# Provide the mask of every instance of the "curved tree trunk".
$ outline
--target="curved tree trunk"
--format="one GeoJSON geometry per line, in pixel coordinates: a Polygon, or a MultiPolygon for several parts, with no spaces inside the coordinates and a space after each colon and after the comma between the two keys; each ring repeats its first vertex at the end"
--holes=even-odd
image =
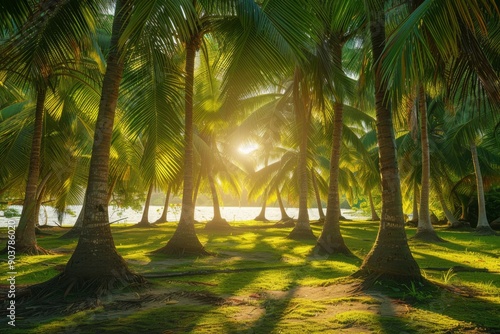
{"type": "Polygon", "coordinates": [[[292,219],[287,213],[284,206],[280,192],[278,188],[276,188],[276,193],[278,204],[280,209],[281,219],[280,221],[285,223],[288,222],[293,221],[293,217],[292,219]]]}
{"type": "MultiPolygon", "coordinates": [[[[267,201],[268,199],[269,189],[270,188],[266,187],[262,196],[262,204],[260,213],[253,219],[256,221],[260,221],[267,222],[268,220],[265,215],[266,213],[267,201]]],[[[264,162],[264,166],[266,167],[268,166],[268,162],[269,156],[268,151],[266,151],[264,162]]]]}
{"type": "Polygon", "coordinates": [[[313,169],[312,171],[311,169],[311,178],[313,187],[315,194],[318,209],[319,219],[320,221],[324,221],[325,219],[325,215],[323,211],[321,199],[318,185],[317,184],[316,176],[313,169]]]}
{"type": "Polygon", "coordinates": [[[37,211],[37,191],[40,173],[41,155],[41,150],[43,131],[44,107],[47,92],[47,88],[43,83],[37,90],[37,96],[35,114],[34,130],[33,135],[31,149],[28,175],[22,212],[16,232],[16,254],[40,255],[49,253],[44,249],[37,245],[36,234],[36,225],[38,220],[37,211]]]}
{"type": "Polygon", "coordinates": [[[301,70],[297,68],[295,71],[293,87],[293,97],[294,109],[298,130],[299,128],[299,151],[297,165],[297,172],[299,195],[299,215],[295,226],[288,236],[288,238],[296,240],[312,239],[316,239],[311,229],[309,219],[307,202],[308,196],[308,173],[307,162],[308,132],[311,112],[308,100],[308,90],[304,87],[303,76],[301,70]]]}
{"type": "Polygon", "coordinates": [[[414,181],[413,192],[413,202],[412,219],[407,223],[409,223],[413,226],[417,226],[418,225],[419,217],[418,203],[419,193],[417,182],[418,181],[414,181]]]}
{"type": "Polygon", "coordinates": [[[151,197],[153,192],[154,186],[152,182],[148,190],[142,216],[140,221],[134,226],[139,227],[151,227],[151,225],[149,222],[149,212],[151,197]]]}
{"type": "Polygon", "coordinates": [[[193,195],[193,202],[192,200],[193,206],[193,211],[195,206],[196,208],[196,203],[199,191],[200,185],[201,185],[202,173],[201,168],[196,179],[196,182],[194,186],[193,195]]]}
{"type": "Polygon", "coordinates": [[[208,254],[199,240],[196,234],[194,223],[194,211],[195,207],[193,199],[193,178],[194,156],[193,134],[194,130],[193,119],[193,103],[194,81],[194,69],[196,52],[200,42],[200,36],[196,34],[186,43],[185,86],[185,129],[184,138],[185,142],[184,159],[184,178],[181,214],[178,226],[173,235],[165,246],[155,251],[157,253],[184,255],[204,255],[208,254]]]}
{"type": "Polygon", "coordinates": [[[475,230],[478,235],[492,235],[496,233],[490,226],[487,219],[486,210],[485,198],[484,193],[484,189],[482,175],[479,163],[479,160],[475,143],[472,143],[470,147],[474,168],[476,179],[477,190],[478,204],[478,220],[476,230],[475,230]]]}
{"type": "Polygon", "coordinates": [[[339,188],[340,158],[342,138],[343,116],[343,103],[337,102],[334,106],[334,126],[332,142],[332,148],[330,160],[330,180],[328,192],[327,207],[327,212],[323,230],[319,238],[315,247],[316,252],[331,254],[340,253],[350,255],[352,254],[345,243],[340,230],[340,201],[339,188]]]}
{"type": "Polygon", "coordinates": [[[461,203],[461,214],[459,220],[462,221],[467,221],[468,223],[468,207],[466,202],[462,200],[461,203]]]}
{"type": "Polygon", "coordinates": [[[421,117],[421,138],[422,160],[421,192],[420,197],[420,206],[418,223],[417,227],[417,231],[413,238],[419,240],[429,242],[442,242],[443,240],[436,233],[431,222],[429,206],[430,188],[430,153],[429,148],[428,125],[427,117],[426,98],[424,88],[420,85],[419,92],[419,113],[421,117]]]}
{"type": "MultiPolygon", "coordinates": [[[[362,264],[358,272],[353,275],[365,278],[365,285],[371,285],[377,280],[422,281],[420,270],[409,249],[405,230],[399,174],[396,157],[396,149],[391,112],[385,99],[387,88],[382,79],[381,67],[375,64],[375,92],[377,141],[379,146],[380,167],[382,186],[382,210],[380,228],[374,245],[362,264]]],[[[371,42],[372,42],[373,58],[376,63],[382,58],[382,54],[385,47],[385,21],[384,0],[366,0],[367,10],[369,14],[371,42]]]]}
{"type": "Polygon", "coordinates": [[[213,219],[206,224],[205,229],[220,230],[227,230],[232,228],[227,221],[221,215],[219,199],[214,179],[211,170],[208,173],[208,180],[212,195],[213,203],[214,215],[213,219]]]}
{"type": "Polygon", "coordinates": [[[47,286],[51,289],[59,289],[66,294],[73,288],[86,290],[91,293],[100,294],[107,291],[116,286],[123,286],[144,281],[142,277],[131,272],[123,258],[117,253],[111,232],[108,213],[108,191],[109,157],[116,105],[124,66],[122,52],[118,47],[118,41],[125,26],[132,4],[131,0],[118,0],[116,4],[115,13],[112,30],[111,46],[107,61],[107,67],[102,86],[102,92],[94,137],[94,141],[89,171],[89,175],[85,201],[83,226],[77,246],[66,266],[63,273],[46,282],[34,287],[35,293],[37,289],[47,286]]]}
{"type": "Polygon", "coordinates": [[[84,211],[86,204],[84,199],[81,210],[79,214],[75,223],[71,229],[60,237],[60,238],[65,239],[73,238],[75,237],[79,237],[82,229],[83,227],[84,211]]]}
{"type": "Polygon", "coordinates": [[[380,221],[380,218],[377,212],[376,211],[375,206],[373,201],[373,197],[371,191],[371,189],[368,193],[370,206],[371,214],[371,221],[380,221]]]}
{"type": "Polygon", "coordinates": [[[449,209],[443,196],[442,191],[438,190],[437,193],[439,201],[442,207],[444,213],[448,222],[449,226],[453,228],[460,227],[462,226],[462,223],[456,218],[455,218],[453,214],[449,209]]]}
{"type": "MultiPolygon", "coordinates": [[[[84,214],[86,205],[86,199],[84,196],[84,199],[81,210],[79,214],[75,223],[71,229],[60,237],[60,238],[67,239],[77,237],[79,237],[83,227],[84,214]]],[[[113,191],[119,177],[115,177],[112,182],[108,191],[108,196],[107,200],[108,204],[109,204],[112,197],[113,191]]]]}
{"type": "MultiPolygon", "coordinates": [[[[45,193],[46,187],[44,184],[41,188],[37,197],[36,210],[35,208],[36,214],[36,219],[35,223],[36,227],[36,233],[41,231],[40,230],[39,227],[41,226],[40,223],[39,219],[40,215],[40,210],[42,205],[43,197],[45,193]]],[[[47,225],[47,221],[48,223],[46,208],[44,211],[45,220],[44,225],[47,225]]]]}
{"type": "Polygon", "coordinates": [[[155,224],[164,223],[162,222],[167,222],[167,215],[169,204],[169,200],[172,188],[170,184],[167,188],[167,191],[165,195],[165,200],[162,215],[153,223],[155,224]]]}
{"type": "Polygon", "coordinates": [[[268,220],[265,215],[266,213],[268,189],[267,186],[262,197],[262,201],[261,210],[258,215],[253,219],[256,221],[262,221],[267,222],[268,220]]]}

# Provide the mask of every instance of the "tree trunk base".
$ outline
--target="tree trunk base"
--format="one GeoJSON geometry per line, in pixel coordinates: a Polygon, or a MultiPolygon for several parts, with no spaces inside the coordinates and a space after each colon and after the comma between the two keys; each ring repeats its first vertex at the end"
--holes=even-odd
{"type": "Polygon", "coordinates": [[[132,227],[137,228],[154,228],[158,227],[146,221],[140,221],[142,222],[138,222],[138,223],[133,225],[132,227]]]}
{"type": "MultiPolygon", "coordinates": [[[[40,246],[35,244],[36,245],[31,245],[27,246],[16,244],[15,247],[16,255],[22,255],[20,254],[32,256],[39,255],[49,255],[53,254],[51,251],[47,250],[40,246]]],[[[5,247],[4,249],[0,251],[0,254],[7,254],[8,250],[8,247],[5,247]]]]}
{"type": "Polygon", "coordinates": [[[480,236],[486,236],[495,235],[497,234],[491,227],[487,226],[482,226],[480,227],[476,227],[475,231],[474,229],[474,234],[480,236]]]}
{"type": "Polygon", "coordinates": [[[150,253],[155,254],[159,254],[179,256],[204,256],[211,255],[203,246],[200,242],[197,236],[194,228],[194,224],[184,223],[180,222],[174,234],[164,247],[163,247],[150,253]]]}
{"type": "Polygon", "coordinates": [[[409,240],[416,240],[424,242],[435,243],[446,242],[445,240],[439,237],[435,231],[425,230],[419,230],[421,231],[417,231],[417,233],[409,240]]]}
{"type": "Polygon", "coordinates": [[[459,230],[472,230],[472,229],[469,222],[460,220],[459,221],[453,222],[449,222],[448,225],[448,229],[459,230]]]}
{"type": "Polygon", "coordinates": [[[219,219],[212,219],[211,221],[207,222],[205,226],[205,230],[218,231],[227,231],[232,230],[232,227],[225,219],[221,218],[219,219]]]}
{"type": "Polygon", "coordinates": [[[333,238],[328,238],[332,240],[326,240],[326,238],[320,237],[317,242],[312,252],[315,255],[324,255],[343,254],[349,256],[354,256],[354,255],[345,244],[343,241],[333,240],[333,238]]]}
{"type": "Polygon", "coordinates": [[[421,283],[426,280],[419,273],[413,275],[409,273],[407,274],[402,271],[395,273],[391,273],[378,270],[361,269],[351,275],[351,277],[356,278],[364,280],[363,281],[360,286],[361,290],[366,290],[370,289],[377,283],[384,282],[400,284],[404,284],[408,286],[412,283],[421,283]]]}
{"type": "Polygon", "coordinates": [[[298,227],[296,224],[294,228],[287,237],[288,239],[297,240],[295,241],[312,240],[316,240],[316,236],[315,236],[310,228],[308,228],[298,227]]]}
{"type": "Polygon", "coordinates": [[[160,218],[151,224],[156,225],[164,223],[167,223],[168,221],[166,219],[160,218]]]}
{"type": "Polygon", "coordinates": [[[400,285],[411,286],[412,283],[421,284],[429,284],[419,273],[414,275],[401,273],[391,273],[375,270],[361,269],[351,275],[354,278],[361,279],[362,281],[359,287],[360,291],[373,289],[374,286],[383,282],[390,285],[400,285]]]}
{"type": "Polygon", "coordinates": [[[45,282],[31,286],[26,290],[28,300],[40,300],[46,298],[54,299],[54,295],[65,298],[69,293],[77,295],[83,293],[80,298],[99,297],[111,293],[113,289],[126,288],[137,288],[145,285],[146,281],[143,276],[133,273],[127,267],[120,270],[111,270],[109,275],[92,277],[83,277],[69,273],[65,270],[64,272],[45,282]]]}
{"type": "Polygon", "coordinates": [[[269,222],[269,220],[264,216],[266,215],[259,215],[253,219],[256,221],[269,222]]]}
{"type": "Polygon", "coordinates": [[[368,221],[379,222],[380,220],[380,218],[378,217],[373,217],[367,220],[368,221]]]}

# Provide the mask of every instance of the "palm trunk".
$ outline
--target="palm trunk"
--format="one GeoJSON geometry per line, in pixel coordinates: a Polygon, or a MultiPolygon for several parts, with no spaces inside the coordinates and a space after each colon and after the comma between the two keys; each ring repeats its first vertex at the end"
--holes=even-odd
{"type": "Polygon", "coordinates": [[[213,202],[214,215],[213,220],[221,220],[222,218],[221,214],[219,201],[217,191],[215,184],[214,179],[210,171],[208,177],[209,184],[211,191],[213,202]]]}
{"type": "Polygon", "coordinates": [[[193,121],[193,104],[194,82],[194,70],[196,51],[199,46],[201,36],[194,34],[186,45],[185,84],[185,125],[184,142],[185,140],[184,161],[183,190],[181,216],[177,227],[173,235],[166,245],[154,252],[161,253],[182,255],[185,254],[193,254],[204,255],[208,254],[204,249],[197,236],[195,231],[194,220],[193,183],[194,152],[193,137],[194,128],[193,121]]]}
{"type": "Polygon", "coordinates": [[[84,210],[86,205],[85,200],[85,198],[80,212],[75,223],[70,230],[61,236],[60,238],[64,239],[68,239],[81,236],[80,235],[81,231],[83,227],[84,214],[84,210]]]}
{"type": "Polygon", "coordinates": [[[313,187],[315,194],[318,209],[319,219],[322,221],[326,220],[325,219],[325,215],[323,211],[322,204],[320,196],[319,188],[317,184],[316,175],[315,175],[313,170],[311,170],[311,178],[313,187]]]}
{"type": "Polygon", "coordinates": [[[309,97],[309,93],[303,81],[303,75],[300,69],[296,68],[294,76],[293,89],[293,99],[295,116],[299,133],[299,149],[297,165],[297,174],[299,194],[299,212],[297,221],[295,227],[287,237],[295,240],[314,239],[316,238],[313,233],[310,226],[308,211],[308,178],[307,159],[308,133],[310,118],[310,107],[308,101],[309,97]]]}
{"type": "Polygon", "coordinates": [[[16,253],[20,254],[37,255],[49,253],[41,247],[37,245],[36,234],[36,226],[38,219],[36,207],[37,205],[37,191],[40,173],[41,157],[41,150],[43,131],[44,108],[47,90],[47,88],[43,83],[37,90],[37,96],[35,114],[34,130],[33,134],[30,157],[30,161],[22,212],[18,226],[16,230],[16,253]]]}
{"type": "Polygon", "coordinates": [[[198,195],[201,182],[202,177],[202,173],[201,168],[200,170],[197,177],[196,182],[194,186],[193,203],[193,211],[196,206],[196,203],[198,195]]]}
{"type": "Polygon", "coordinates": [[[418,202],[419,194],[417,182],[415,180],[413,190],[413,208],[412,219],[409,221],[415,224],[414,226],[418,225],[419,217],[418,202]]]}
{"type": "Polygon", "coordinates": [[[332,138],[332,147],[330,159],[330,178],[327,203],[327,212],[323,230],[316,244],[315,250],[321,253],[325,253],[329,254],[340,253],[350,255],[352,254],[344,242],[340,229],[340,201],[339,188],[340,158],[342,138],[343,116],[343,104],[337,101],[334,106],[334,128],[332,138]]]}
{"type": "MultiPolygon", "coordinates": [[[[45,193],[46,189],[46,186],[44,185],[40,185],[41,188],[37,197],[36,210],[35,208],[36,214],[36,224],[35,222],[36,227],[36,231],[40,229],[37,227],[41,226],[39,219],[40,215],[40,210],[42,205],[43,197],[45,193]]],[[[45,215],[45,220],[44,225],[47,225],[48,221],[47,217],[47,213],[45,209],[44,211],[45,215]]]]}
{"type": "MultiPolygon", "coordinates": [[[[81,210],[79,214],[75,223],[71,229],[60,237],[60,238],[65,239],[73,238],[75,237],[79,237],[81,232],[83,228],[84,215],[86,204],[86,200],[84,196],[84,199],[81,210]]],[[[107,201],[109,205],[113,192],[118,179],[119,178],[115,177],[109,188],[108,193],[107,201]]]]}
{"type": "Polygon", "coordinates": [[[172,188],[170,184],[167,189],[167,191],[165,195],[165,200],[162,214],[155,222],[155,224],[166,222],[167,222],[167,215],[169,204],[169,200],[172,188]]]}
{"type": "MultiPolygon", "coordinates": [[[[35,224],[36,228],[35,232],[38,233],[40,232],[39,228],[40,224],[39,219],[39,215],[46,189],[46,185],[52,174],[50,171],[42,180],[38,186],[37,193],[36,213],[35,214],[36,219],[35,224]]],[[[44,206],[45,220],[44,225],[48,225],[48,215],[44,206]]]]}
{"type": "Polygon", "coordinates": [[[382,189],[382,210],[380,228],[374,245],[362,264],[355,276],[364,277],[367,285],[373,284],[377,280],[418,281],[422,281],[420,270],[409,249],[404,224],[404,218],[399,174],[396,157],[396,149],[391,112],[385,99],[387,88],[382,76],[381,67],[378,62],[382,57],[386,42],[385,31],[385,21],[384,0],[366,0],[370,21],[369,25],[373,52],[373,58],[376,63],[374,71],[375,79],[375,92],[377,140],[379,147],[379,152],[382,189]]]}
{"type": "Polygon", "coordinates": [[[462,200],[461,203],[461,215],[459,219],[459,220],[464,221],[468,221],[468,210],[467,203],[464,203],[466,202],[462,200]]]}
{"type": "Polygon", "coordinates": [[[371,189],[368,193],[370,206],[371,214],[371,221],[380,221],[380,218],[376,211],[375,206],[373,201],[373,197],[371,191],[371,189]]]}
{"type": "Polygon", "coordinates": [[[428,126],[427,116],[426,99],[424,88],[420,85],[419,94],[419,111],[421,118],[421,138],[422,160],[421,192],[420,197],[420,203],[419,218],[417,227],[417,231],[413,238],[418,240],[430,242],[441,242],[443,241],[436,233],[431,223],[429,206],[430,188],[430,154],[429,149],[428,126]]]}
{"type": "Polygon", "coordinates": [[[262,202],[261,209],[259,213],[254,219],[256,221],[263,221],[265,222],[269,220],[265,217],[266,212],[268,188],[266,186],[266,188],[262,197],[262,202]]]}
{"type": "Polygon", "coordinates": [[[107,68],[103,80],[102,91],[94,136],[94,141],[89,171],[89,175],[85,200],[84,216],[82,229],[76,249],[68,262],[62,275],[54,278],[56,285],[65,286],[68,290],[74,287],[83,287],[87,285],[99,293],[103,290],[107,290],[116,285],[126,285],[131,283],[142,282],[143,278],[131,272],[123,258],[117,253],[111,232],[108,213],[108,184],[110,151],[115,112],[124,65],[124,58],[121,50],[118,46],[118,41],[127,23],[128,15],[132,6],[132,0],[118,0],[116,4],[115,13],[112,30],[111,45],[107,61],[107,68]]]}
{"type": "Polygon", "coordinates": [[[488,222],[486,212],[486,208],[483,181],[479,163],[479,160],[475,143],[472,143],[470,147],[471,151],[474,168],[476,179],[477,190],[478,204],[478,220],[476,229],[476,233],[480,235],[494,235],[495,231],[491,228],[488,222]]]}
{"type": "Polygon", "coordinates": [[[444,213],[448,221],[448,225],[453,228],[462,226],[462,225],[449,209],[443,196],[442,192],[438,189],[437,193],[439,201],[442,207],[444,213]]]}
{"type": "Polygon", "coordinates": [[[287,213],[284,206],[280,192],[278,188],[276,188],[276,194],[281,215],[281,219],[280,221],[284,222],[288,222],[293,220],[287,213]]]}
{"type": "Polygon", "coordinates": [[[205,229],[215,229],[219,230],[221,229],[226,230],[231,228],[231,227],[226,220],[222,218],[220,208],[220,204],[214,179],[211,170],[208,173],[208,180],[212,195],[213,201],[214,215],[213,219],[206,224],[205,229]]]}
{"type": "MultiPolygon", "coordinates": [[[[268,220],[265,215],[266,213],[266,209],[268,197],[269,189],[270,188],[266,187],[263,194],[262,199],[261,211],[260,212],[254,219],[256,221],[260,221],[267,222],[268,220]]],[[[266,167],[268,166],[268,162],[269,156],[268,152],[266,151],[264,162],[264,166],[266,167]]]]}
{"type": "Polygon", "coordinates": [[[151,198],[153,191],[154,186],[152,182],[149,187],[143,212],[140,222],[134,226],[141,227],[150,227],[149,218],[149,211],[151,198]]]}

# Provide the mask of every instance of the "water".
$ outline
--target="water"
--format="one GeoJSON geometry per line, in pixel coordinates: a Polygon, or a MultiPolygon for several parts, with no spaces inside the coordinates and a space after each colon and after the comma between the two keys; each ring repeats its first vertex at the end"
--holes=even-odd
{"type": "MultiPolygon", "coordinates": [[[[221,215],[229,222],[236,221],[252,220],[260,213],[261,207],[221,207],[221,215]]],[[[142,216],[142,211],[135,211],[131,209],[124,209],[109,207],[110,222],[116,221],[116,224],[131,223],[135,223],[140,221],[142,216]]],[[[42,207],[40,214],[40,224],[54,226],[58,226],[57,213],[52,207],[42,207]]],[[[213,216],[213,208],[209,206],[198,206],[195,210],[195,219],[199,221],[205,221],[210,220],[213,216]]],[[[62,223],[63,226],[73,226],[82,207],[81,205],[68,206],[68,208],[73,214],[65,214],[62,223]]],[[[266,218],[270,220],[278,220],[282,217],[278,207],[267,207],[266,212],[266,218]]],[[[149,221],[153,222],[161,216],[163,206],[150,206],[149,213],[149,221]]],[[[167,221],[178,221],[180,214],[180,206],[169,208],[167,215],[167,221]]],[[[353,210],[346,210],[342,209],[342,215],[347,218],[352,219],[359,219],[363,216],[353,210]]],[[[3,217],[3,212],[0,211],[0,227],[5,227],[10,219],[18,223],[19,217],[7,218],[3,217]]],[[[318,211],[315,207],[308,210],[310,220],[317,220],[319,217],[318,211]]],[[[286,210],[289,216],[296,218],[298,217],[298,208],[287,208],[286,210]]],[[[22,206],[13,205],[9,208],[13,208],[21,212],[22,206]]]]}

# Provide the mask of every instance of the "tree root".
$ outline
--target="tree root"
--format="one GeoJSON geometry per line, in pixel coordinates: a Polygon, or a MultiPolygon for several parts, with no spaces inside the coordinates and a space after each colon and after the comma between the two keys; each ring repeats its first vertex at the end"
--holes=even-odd
{"type": "Polygon", "coordinates": [[[216,231],[229,231],[233,229],[233,228],[226,220],[221,218],[222,219],[214,219],[206,223],[205,228],[205,230],[216,231]]]}
{"type": "Polygon", "coordinates": [[[287,238],[290,239],[298,241],[311,240],[316,240],[316,236],[315,236],[310,228],[309,229],[303,228],[299,228],[295,227],[290,233],[287,238]]]}
{"type": "Polygon", "coordinates": [[[352,278],[362,279],[357,291],[363,291],[371,289],[376,285],[382,282],[386,282],[389,284],[403,284],[408,285],[412,283],[430,283],[421,276],[407,275],[403,273],[393,273],[371,270],[365,269],[361,269],[351,275],[352,278]]]}
{"type": "Polygon", "coordinates": [[[324,255],[343,254],[347,256],[356,257],[349,249],[345,244],[332,242],[327,241],[320,237],[318,240],[311,253],[314,255],[324,255]]]}
{"type": "Polygon", "coordinates": [[[270,222],[269,221],[265,216],[266,215],[259,215],[253,219],[256,221],[270,222]]]}
{"type": "MultiPolygon", "coordinates": [[[[26,246],[22,246],[16,245],[16,254],[20,255],[20,254],[32,256],[39,255],[49,255],[53,254],[51,251],[47,250],[40,246],[36,244],[34,245],[26,246]]],[[[7,254],[8,249],[6,246],[4,249],[0,251],[0,254],[7,254]]]]}
{"type": "Polygon", "coordinates": [[[423,230],[421,231],[417,231],[417,232],[414,236],[409,239],[412,240],[416,240],[424,242],[433,243],[438,243],[445,242],[447,241],[439,237],[435,231],[423,230]]]}
{"type": "Polygon", "coordinates": [[[143,277],[124,269],[121,273],[116,273],[112,275],[90,278],[83,278],[74,276],[64,272],[45,282],[33,285],[20,290],[16,295],[16,308],[19,315],[35,315],[41,313],[49,314],[58,313],[73,313],[85,309],[94,308],[100,305],[99,297],[111,294],[113,290],[127,288],[139,289],[144,287],[147,283],[143,277]]]}
{"type": "Polygon", "coordinates": [[[475,231],[474,229],[474,234],[480,236],[486,236],[497,235],[497,234],[491,227],[487,226],[483,226],[481,227],[476,227],[475,231]]]}
{"type": "Polygon", "coordinates": [[[209,252],[202,246],[189,247],[187,244],[179,245],[167,243],[168,244],[163,247],[149,253],[155,255],[167,255],[179,257],[180,256],[212,256],[215,255],[209,252]]]}

